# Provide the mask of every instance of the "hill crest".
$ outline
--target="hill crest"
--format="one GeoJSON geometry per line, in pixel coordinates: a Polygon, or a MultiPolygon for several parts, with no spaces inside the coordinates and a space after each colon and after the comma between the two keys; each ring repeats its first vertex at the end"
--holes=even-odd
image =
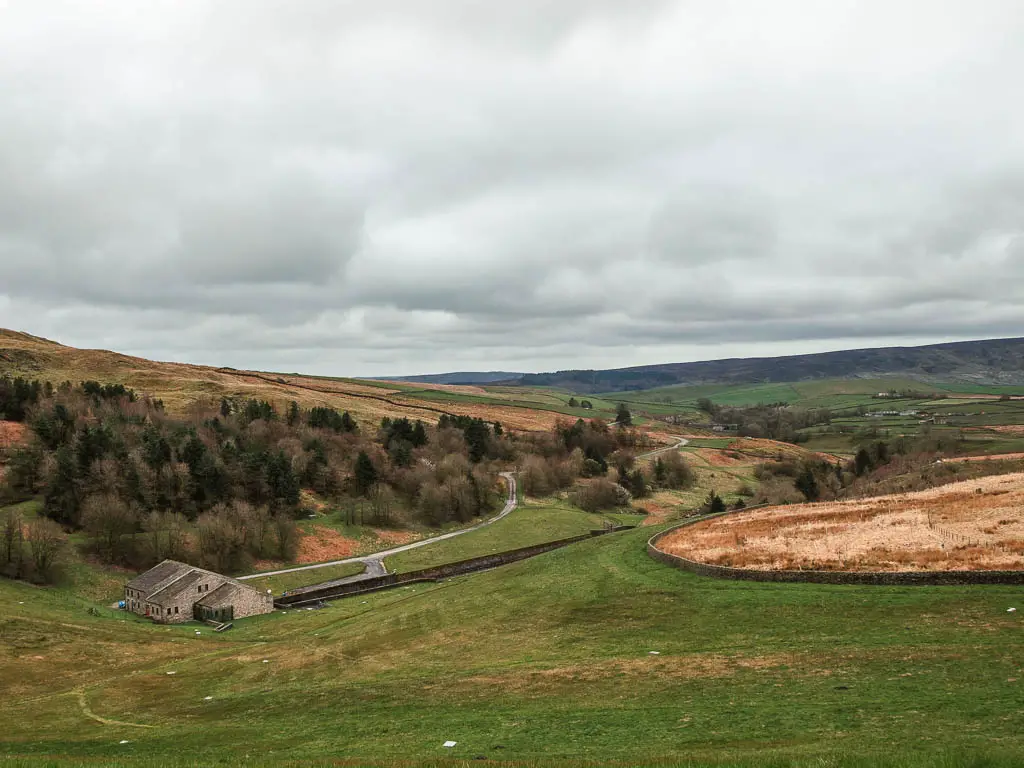
{"type": "Polygon", "coordinates": [[[733,358],[685,363],[672,363],[599,370],[567,370],[550,373],[526,374],[513,383],[524,386],[546,386],[591,393],[637,390],[676,385],[783,383],[822,379],[902,377],[921,381],[983,385],[1024,385],[1024,338],[951,342],[919,346],[869,348],[773,357],[733,358]]]}

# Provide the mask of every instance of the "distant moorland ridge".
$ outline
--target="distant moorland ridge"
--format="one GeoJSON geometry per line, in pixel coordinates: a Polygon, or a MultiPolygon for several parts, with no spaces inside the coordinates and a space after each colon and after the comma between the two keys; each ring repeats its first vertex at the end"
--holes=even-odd
{"type": "Polygon", "coordinates": [[[525,386],[549,386],[590,393],[648,389],[661,386],[716,384],[747,384],[767,382],[793,382],[818,379],[902,377],[928,382],[939,382],[984,385],[1024,385],[1024,338],[956,342],[912,347],[872,348],[766,358],[738,358],[686,363],[673,363],[604,370],[565,370],[552,373],[524,374],[512,383],[525,386]]]}
{"type": "Polygon", "coordinates": [[[488,371],[484,372],[457,372],[404,376],[384,376],[372,377],[372,380],[453,385],[475,385],[513,382],[526,374],[517,372],[495,371],[488,371]]]}
{"type": "MultiPolygon", "coordinates": [[[[947,343],[910,347],[884,347],[776,357],[736,358],[684,363],[671,363],[602,370],[570,370],[533,374],[501,371],[444,373],[401,377],[378,377],[377,381],[410,382],[422,385],[518,385],[528,387],[555,387],[579,393],[615,392],[678,385],[781,383],[844,378],[903,378],[929,383],[1000,386],[1024,386],[1024,337],[947,343]]],[[[103,350],[80,350],[22,332],[0,329],[0,373],[48,376],[57,380],[87,377],[127,383],[141,390],[157,389],[165,399],[179,393],[184,401],[193,399],[183,392],[171,394],[151,385],[184,378],[201,380],[203,390],[210,388],[212,379],[227,378],[224,389],[236,389],[247,374],[231,369],[151,361],[103,350]]],[[[274,374],[259,386],[282,384],[300,374],[274,374]]],[[[358,410],[361,403],[341,403],[358,410]]],[[[349,390],[359,380],[349,380],[349,390]]]]}

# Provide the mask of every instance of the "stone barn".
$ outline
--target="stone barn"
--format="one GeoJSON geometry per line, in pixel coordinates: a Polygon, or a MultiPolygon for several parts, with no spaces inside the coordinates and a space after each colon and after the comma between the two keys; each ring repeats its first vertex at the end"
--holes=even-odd
{"type": "Polygon", "coordinates": [[[230,577],[173,560],[165,560],[126,584],[124,601],[126,609],[161,623],[179,623],[193,620],[226,622],[254,615],[269,613],[273,611],[273,599],[270,593],[260,591],[230,577]]]}

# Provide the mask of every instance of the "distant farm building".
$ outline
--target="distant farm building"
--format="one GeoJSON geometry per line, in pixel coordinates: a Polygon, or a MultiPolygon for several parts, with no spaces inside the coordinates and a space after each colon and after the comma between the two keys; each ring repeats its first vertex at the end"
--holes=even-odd
{"type": "Polygon", "coordinates": [[[161,623],[179,623],[192,620],[225,622],[249,616],[268,613],[273,610],[273,600],[271,594],[259,591],[241,582],[217,573],[171,560],[165,560],[126,584],[124,601],[126,609],[161,623]]]}

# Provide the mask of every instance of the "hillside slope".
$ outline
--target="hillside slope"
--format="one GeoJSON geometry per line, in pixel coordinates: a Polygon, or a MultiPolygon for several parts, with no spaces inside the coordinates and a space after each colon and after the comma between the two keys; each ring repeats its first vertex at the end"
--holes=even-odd
{"type": "Polygon", "coordinates": [[[307,408],[322,404],[348,411],[359,421],[376,424],[383,416],[404,416],[435,422],[442,413],[477,416],[518,429],[548,429],[559,415],[551,411],[505,405],[498,399],[488,403],[478,388],[423,384],[413,388],[398,384],[365,380],[336,379],[242,370],[178,363],[159,362],[105,350],[79,349],[17,331],[0,329],[0,374],[17,375],[54,382],[95,380],[105,383],[120,383],[163,400],[169,411],[182,412],[197,401],[218,400],[222,397],[249,397],[265,399],[281,406],[292,400],[307,408]],[[435,389],[452,394],[452,398],[438,398],[435,389]],[[472,402],[457,402],[459,396],[472,396],[472,402]]]}
{"type": "Polygon", "coordinates": [[[667,385],[744,384],[767,382],[790,382],[834,378],[869,378],[902,377],[921,381],[983,385],[1024,385],[1024,338],[958,342],[921,346],[847,350],[823,353],[761,358],[738,358],[686,363],[664,364],[605,370],[568,370],[551,373],[523,375],[516,383],[523,386],[549,386],[590,393],[646,389],[667,385]]]}
{"type": "Polygon", "coordinates": [[[189,626],[156,626],[60,592],[0,580],[0,608],[8,651],[0,656],[1,752],[18,765],[194,765],[199,764],[436,766],[481,764],[580,767],[585,765],[874,766],[1016,766],[1024,746],[1020,709],[1021,626],[1007,605],[1020,605],[1021,589],[905,588],[762,584],[701,578],[655,562],[644,551],[650,528],[601,537],[490,572],[339,601],[322,610],[281,612],[243,620],[225,634],[189,626]]]}
{"type": "Polygon", "coordinates": [[[376,377],[382,381],[393,381],[415,383],[465,385],[479,385],[484,384],[507,383],[520,379],[525,374],[517,372],[495,371],[485,372],[458,372],[405,376],[398,376],[376,377]]]}

